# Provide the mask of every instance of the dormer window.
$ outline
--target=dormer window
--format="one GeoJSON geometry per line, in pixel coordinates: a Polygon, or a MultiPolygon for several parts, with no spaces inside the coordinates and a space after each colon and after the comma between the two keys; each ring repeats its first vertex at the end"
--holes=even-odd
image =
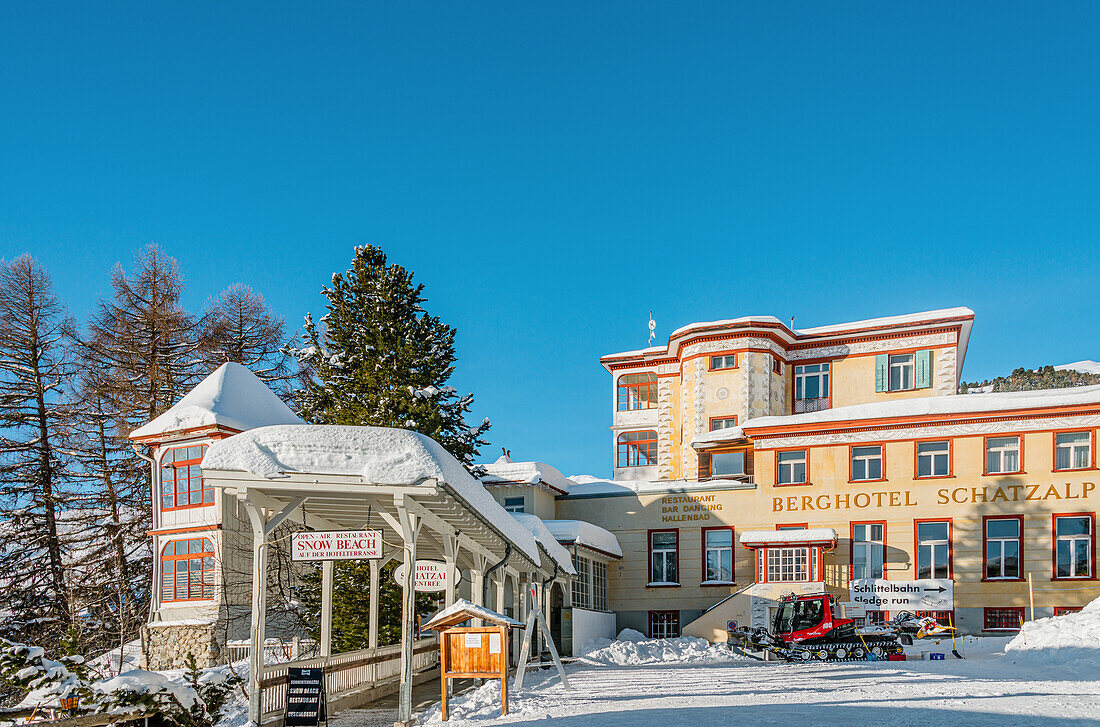
{"type": "Polygon", "coordinates": [[[214,493],[212,488],[204,487],[200,464],[208,445],[192,445],[172,448],[166,451],[162,459],[161,470],[161,510],[169,510],[214,504],[214,493]]]}
{"type": "Polygon", "coordinates": [[[617,390],[617,411],[652,409],[657,407],[657,381],[655,373],[644,373],[640,374],[627,374],[619,378],[617,390]]]}

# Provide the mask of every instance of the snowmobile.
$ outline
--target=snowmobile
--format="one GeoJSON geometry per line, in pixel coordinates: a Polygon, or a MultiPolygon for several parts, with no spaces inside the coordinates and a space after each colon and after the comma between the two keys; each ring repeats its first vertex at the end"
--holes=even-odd
{"type": "Polygon", "coordinates": [[[767,652],[789,661],[825,661],[881,659],[903,652],[902,645],[912,645],[913,639],[949,632],[952,628],[941,625],[933,618],[916,616],[907,611],[900,612],[896,617],[882,625],[856,626],[853,619],[842,618],[837,597],[827,593],[800,595],[787,594],[782,597],[770,631],[764,627],[730,630],[728,642],[733,649],[748,656],[754,656],[745,649],[767,652]]]}

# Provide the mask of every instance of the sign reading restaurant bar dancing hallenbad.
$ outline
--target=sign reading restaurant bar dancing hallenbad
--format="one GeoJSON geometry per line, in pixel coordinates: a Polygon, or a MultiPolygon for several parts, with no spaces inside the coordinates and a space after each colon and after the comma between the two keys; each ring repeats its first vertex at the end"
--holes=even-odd
{"type": "Polygon", "coordinates": [[[882,579],[857,579],[850,582],[850,601],[870,611],[895,611],[899,610],[922,611],[944,611],[953,609],[953,581],[949,579],[924,579],[908,581],[893,581],[882,579]]]}
{"type": "Polygon", "coordinates": [[[291,540],[292,560],[299,561],[373,559],[382,557],[382,545],[381,532],[376,530],[342,531],[298,532],[293,534],[291,540]]]}

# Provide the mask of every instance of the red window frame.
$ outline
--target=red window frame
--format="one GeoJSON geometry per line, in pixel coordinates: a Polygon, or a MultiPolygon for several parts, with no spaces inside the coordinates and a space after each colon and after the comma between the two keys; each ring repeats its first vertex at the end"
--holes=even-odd
{"type": "Polygon", "coordinates": [[[920,554],[919,525],[925,523],[947,523],[948,527],[948,574],[945,579],[954,579],[953,564],[953,518],[927,518],[925,519],[915,519],[913,528],[914,544],[913,559],[916,567],[914,573],[915,578],[920,579],[920,554]]]}
{"type": "Polygon", "coordinates": [[[702,555],[701,556],[701,583],[710,586],[720,586],[735,585],[736,581],[736,544],[734,528],[730,526],[701,527],[701,540],[700,540],[702,555]],[[707,574],[707,545],[706,541],[707,533],[711,531],[727,530],[730,533],[731,553],[731,581],[721,581],[707,582],[706,578],[707,574]]]}
{"type": "Polygon", "coordinates": [[[775,459],[774,486],[779,487],[806,486],[812,484],[810,474],[810,449],[806,447],[793,447],[791,448],[783,448],[775,450],[775,459]],[[801,482],[783,483],[779,482],[780,476],[780,463],[779,458],[781,453],[796,452],[798,451],[804,452],[805,456],[805,481],[801,482]]]}
{"type": "Polygon", "coordinates": [[[998,476],[1005,475],[1026,474],[1024,468],[1024,446],[1025,438],[1022,433],[1009,432],[1011,433],[983,435],[982,440],[982,472],[983,476],[998,476]],[[1006,438],[1008,437],[1017,437],[1019,444],[1019,454],[1018,458],[1019,466],[1016,471],[998,472],[988,472],[988,460],[987,456],[988,446],[988,440],[996,438],[1006,438]]]}
{"type": "Polygon", "coordinates": [[[657,464],[657,432],[653,430],[634,430],[621,432],[616,438],[617,448],[616,466],[619,468],[649,466],[657,464]],[[652,438],[628,440],[624,441],[623,437],[631,434],[651,434],[652,438]],[[628,464],[631,460],[631,447],[633,447],[638,461],[634,464],[628,464]],[[649,462],[641,463],[640,453],[644,451],[649,462]]]}
{"type": "Polygon", "coordinates": [[[654,634],[654,628],[655,617],[663,616],[670,617],[675,626],[676,635],[679,636],[681,632],[680,615],[678,610],[652,610],[648,612],[648,625],[649,631],[647,635],[651,638],[657,638],[654,634]]]}
{"type": "Polygon", "coordinates": [[[855,526],[860,525],[882,525],[882,578],[887,579],[887,561],[886,557],[887,547],[887,521],[852,521],[850,524],[850,539],[849,580],[854,580],[854,552],[855,548],[854,531],[855,526]]]}
{"type": "Polygon", "coordinates": [[[781,363],[779,357],[772,353],[772,358],[773,364],[772,368],[774,373],[778,374],[782,374],[781,367],[781,363]]]}
{"type": "Polygon", "coordinates": [[[884,442],[864,442],[866,443],[853,444],[849,445],[849,453],[848,457],[849,469],[848,483],[852,484],[878,482],[886,481],[886,446],[884,442]],[[880,448],[881,477],[874,479],[866,479],[854,480],[854,448],[873,447],[876,446],[880,448]]]}
{"type": "Polygon", "coordinates": [[[652,529],[647,531],[647,556],[648,560],[647,573],[647,588],[677,588],[681,586],[682,579],[680,549],[679,528],[664,528],[662,529],[652,529]],[[677,581],[664,583],[657,585],[651,585],[653,572],[652,566],[653,560],[653,545],[652,536],[657,533],[665,533],[670,531],[676,535],[676,559],[677,581]]]}
{"type": "Polygon", "coordinates": [[[207,600],[214,600],[214,553],[212,543],[209,538],[195,538],[175,539],[167,542],[161,551],[160,562],[160,603],[168,603],[207,600]],[[187,597],[177,597],[178,586],[177,582],[180,571],[178,566],[182,562],[186,564],[184,572],[187,577],[187,597]],[[189,553],[175,554],[177,543],[184,543],[189,553]],[[199,560],[199,567],[194,569],[190,563],[199,560]],[[169,586],[171,594],[170,598],[164,597],[169,586]],[[193,547],[199,547],[199,552],[190,552],[193,547]],[[171,572],[166,568],[166,564],[171,564],[171,572]],[[168,556],[169,547],[174,551],[168,556]],[[191,545],[200,541],[198,546],[191,545]]]}
{"type": "Polygon", "coordinates": [[[989,582],[1017,582],[1026,580],[1024,576],[1024,515],[988,515],[982,517],[982,581],[989,582]],[[987,562],[988,551],[987,546],[987,522],[1000,520],[1017,520],[1019,531],[1018,541],[1019,547],[1018,551],[1019,577],[1014,578],[988,577],[987,562]]]}
{"type": "Polygon", "coordinates": [[[717,431],[714,426],[715,423],[721,421],[732,421],[734,428],[737,424],[738,420],[738,415],[734,415],[728,416],[709,417],[709,431],[717,431]]]}
{"type": "Polygon", "coordinates": [[[1076,606],[1070,607],[1064,606],[1062,607],[1054,607],[1054,616],[1058,616],[1067,615],[1074,613],[1080,612],[1084,607],[1076,606]]]}
{"type": "Polygon", "coordinates": [[[160,460],[160,503],[162,512],[209,506],[214,505],[214,491],[212,487],[206,487],[199,465],[207,449],[208,444],[191,444],[167,448],[160,460]],[[175,459],[177,452],[184,452],[183,459],[175,459]],[[186,482],[186,489],[181,491],[179,488],[181,481],[186,482]],[[191,502],[197,493],[199,503],[191,502]],[[188,450],[199,449],[197,456],[188,450]],[[186,503],[180,504],[181,496],[186,499],[186,503]]]}
{"type": "MultiPolygon", "coordinates": [[[[816,359],[799,360],[791,362],[792,370],[792,376],[790,382],[790,387],[791,410],[793,414],[796,407],[795,401],[800,400],[809,400],[805,397],[802,399],[797,399],[797,380],[800,375],[797,371],[798,366],[803,366],[821,364],[829,364],[830,368],[828,373],[829,377],[829,388],[828,395],[824,397],[814,397],[809,399],[823,398],[827,400],[827,408],[832,408],[833,382],[834,384],[832,364],[837,360],[830,358],[820,358],[816,359]]],[[[800,376],[814,375],[820,374],[806,374],[804,371],[800,376]]],[[[805,394],[805,385],[803,392],[805,394]]]]}
{"type": "Polygon", "coordinates": [[[915,611],[914,615],[919,618],[930,617],[935,619],[939,624],[954,627],[954,610],[934,611],[926,611],[915,611]]]}
{"type": "Polygon", "coordinates": [[[721,353],[713,354],[708,357],[708,371],[718,371],[731,370],[739,368],[739,354],[736,352],[731,352],[729,353],[721,353]],[[717,366],[715,364],[716,359],[723,359],[733,357],[734,362],[732,366],[727,365],[717,366]]]}
{"type": "Polygon", "coordinates": [[[1024,619],[1024,607],[985,607],[983,611],[983,631],[1019,631],[1024,619]]]}
{"type": "Polygon", "coordinates": [[[913,480],[926,480],[950,478],[954,477],[953,470],[954,459],[953,454],[953,438],[927,438],[914,440],[914,459],[913,480]],[[947,452],[948,458],[948,470],[946,475],[933,475],[919,476],[919,445],[923,443],[939,443],[941,442],[948,442],[948,448],[947,452]]]}
{"type": "Polygon", "coordinates": [[[657,378],[654,372],[639,372],[621,375],[617,381],[616,406],[616,411],[637,411],[653,409],[657,408],[657,378]],[[632,401],[645,402],[645,406],[632,407],[628,404],[632,401]],[[636,376],[641,380],[633,381],[624,381],[636,376]],[[630,395],[631,390],[637,390],[633,400],[630,395]],[[645,396],[640,395],[645,388],[645,396]]]}
{"type": "Polygon", "coordinates": [[[1093,581],[1097,579],[1096,530],[1096,512],[1076,512],[1074,513],[1053,513],[1051,534],[1052,542],[1052,581],[1093,581]],[[1071,576],[1059,577],[1057,567],[1057,546],[1058,542],[1057,525],[1057,520],[1064,517],[1086,517],[1090,519],[1090,573],[1089,577],[1071,576]]]}
{"type": "Polygon", "coordinates": [[[1063,430],[1053,430],[1052,435],[1052,472],[1061,472],[1084,471],[1096,469],[1097,454],[1096,451],[1096,430],[1092,429],[1065,429],[1063,430]],[[1057,439],[1059,434],[1071,434],[1073,433],[1088,433],[1090,436],[1090,461],[1089,466],[1080,468],[1069,468],[1059,469],[1057,466],[1057,450],[1058,446],[1057,439]]]}

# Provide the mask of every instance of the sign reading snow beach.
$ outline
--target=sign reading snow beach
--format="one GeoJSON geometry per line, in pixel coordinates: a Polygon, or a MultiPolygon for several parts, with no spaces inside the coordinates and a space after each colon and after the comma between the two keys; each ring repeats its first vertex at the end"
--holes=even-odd
{"type": "Polygon", "coordinates": [[[908,610],[912,611],[941,610],[953,610],[953,581],[946,579],[927,579],[908,581],[893,581],[881,579],[858,579],[850,582],[850,599],[852,603],[863,605],[866,610],[883,611],[908,610]]]}
{"type": "Polygon", "coordinates": [[[291,539],[292,557],[293,561],[307,561],[373,559],[382,557],[381,532],[376,530],[364,531],[331,531],[294,533],[291,539]]]}

